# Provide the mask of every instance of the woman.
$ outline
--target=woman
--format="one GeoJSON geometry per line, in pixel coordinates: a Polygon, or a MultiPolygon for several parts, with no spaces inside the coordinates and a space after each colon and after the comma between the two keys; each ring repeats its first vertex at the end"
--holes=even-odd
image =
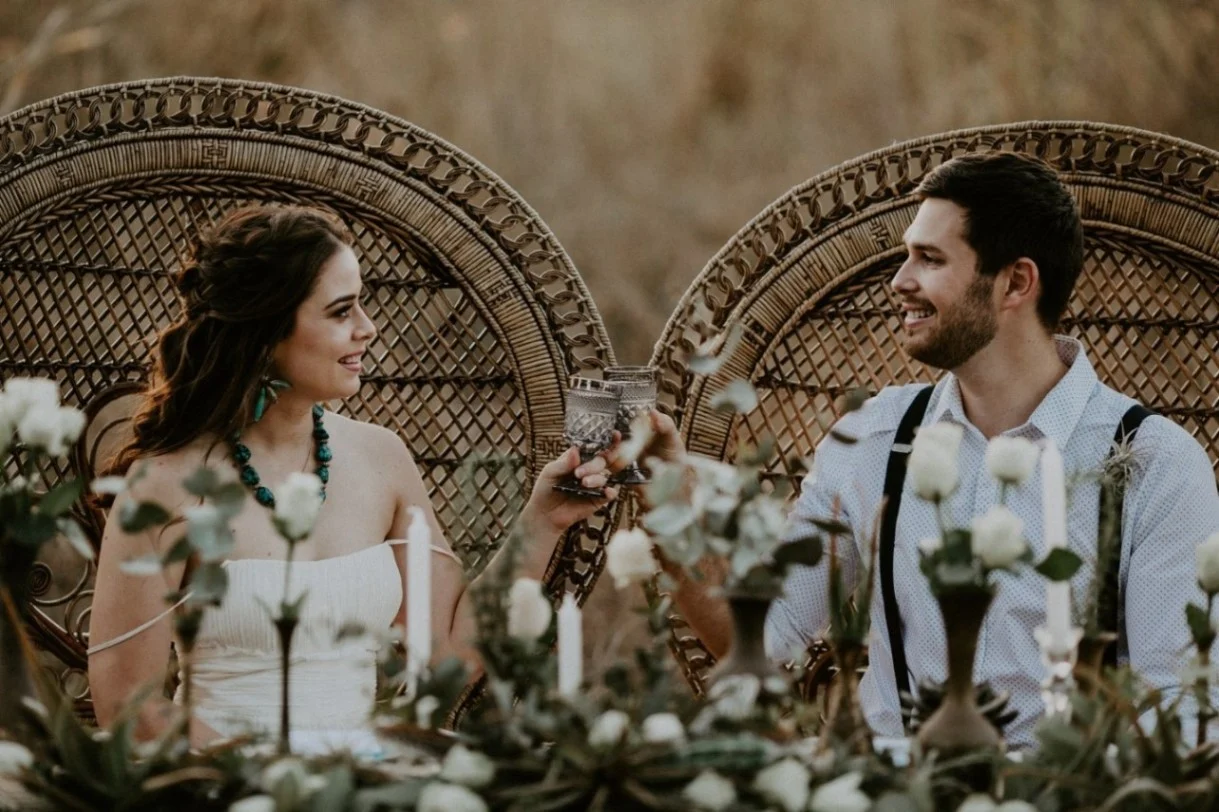
{"type": "MultiPolygon", "coordinates": [[[[187,562],[166,567],[164,585],[122,571],[121,562],[153,552],[162,555],[180,533],[163,529],[127,535],[116,520],[125,499],[157,501],[176,515],[198,503],[180,483],[201,465],[241,475],[254,496],[231,524],[236,544],[226,567],[231,585],[223,606],[206,611],[194,658],[194,716],[189,737],[195,746],[252,729],[276,730],[280,699],[278,641],[263,604],[277,605],[283,594],[285,545],[270,522],[274,486],[296,471],[315,471],[326,480],[325,501],[309,540],[298,548],[292,571],[293,591],[307,590],[301,625],[294,640],[291,700],[294,729],[312,740],[345,743],[345,733],[366,728],[375,680],[375,656],[367,642],[335,644],[335,631],[351,620],[375,629],[406,622],[402,588],[403,549],[384,542],[405,537],[412,505],[424,508],[434,541],[432,616],[435,660],[456,654],[477,666],[470,589],[432,511],[420,473],[400,437],[385,428],[349,419],[314,406],[358,393],[364,353],[377,332],[361,306],[361,272],[347,227],[319,210],[253,206],[233,213],[199,239],[193,257],[174,279],[184,306],[178,319],[160,334],[152,383],[133,421],[134,437],[115,461],[118,473],[141,461],[148,470],[116,503],[103,534],[92,613],[89,675],[98,722],[106,726],[139,688],[162,681],[173,634],[163,595],[185,585],[187,562]],[[277,380],[273,405],[259,409],[259,394],[277,380]]],[[[589,488],[606,486],[605,462],[600,457],[582,465],[574,448],[545,467],[518,521],[528,542],[521,574],[541,578],[558,535],[617,495],[609,488],[604,501],[566,499],[551,487],[572,470],[589,488]]],[[[160,696],[142,707],[135,727],[138,737],[156,736],[173,718],[160,696]]]]}

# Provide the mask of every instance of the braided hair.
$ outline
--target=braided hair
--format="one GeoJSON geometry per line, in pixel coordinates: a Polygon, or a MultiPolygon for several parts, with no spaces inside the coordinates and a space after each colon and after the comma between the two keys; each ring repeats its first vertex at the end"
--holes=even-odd
{"type": "Polygon", "coordinates": [[[133,436],[108,465],[109,473],[124,473],[137,458],[170,453],[205,435],[222,437],[250,422],[260,378],[269,372],[273,347],[294,332],[296,311],[314,289],[322,266],[342,247],[354,244],[352,234],[338,218],[314,208],[260,205],[235,210],[195,239],[191,256],[172,279],[182,306],[177,318],[157,336],[150,385],[132,420],[133,436]]]}

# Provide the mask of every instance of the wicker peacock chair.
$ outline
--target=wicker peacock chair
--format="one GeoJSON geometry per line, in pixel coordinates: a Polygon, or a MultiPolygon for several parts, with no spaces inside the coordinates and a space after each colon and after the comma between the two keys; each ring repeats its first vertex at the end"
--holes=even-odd
{"type": "MultiPolygon", "coordinates": [[[[381,333],[369,352],[374,361],[358,395],[341,406],[347,414],[394,428],[407,442],[422,472],[447,537],[472,571],[486,561],[539,468],[563,450],[564,391],[570,373],[594,375],[614,359],[601,319],[571,261],[536,213],[505,183],[462,151],[398,118],[337,98],[286,87],[216,79],[174,78],[88,89],[39,103],[0,119],[0,376],[50,375],[59,381],[65,402],[87,409],[92,419],[72,464],[47,472],[49,480],[91,473],[120,441],[146,370],[148,340],[176,308],[167,273],[179,260],[191,233],[233,207],[252,202],[308,204],[334,210],[352,227],[365,273],[369,312],[381,333]],[[493,453],[508,470],[479,472],[473,499],[464,497],[459,467],[469,453],[493,453]]],[[[92,571],[53,544],[34,574],[34,634],[48,667],[86,714],[89,709],[85,672],[92,571]]],[[[602,543],[617,515],[607,512],[567,535],[553,555],[546,580],[552,589],[587,597],[603,565],[602,543]]],[[[96,545],[103,517],[82,515],[96,545]]]]}
{"type": "MultiPolygon", "coordinates": [[[[841,394],[859,385],[875,391],[890,384],[935,380],[935,372],[909,360],[900,348],[898,307],[888,284],[906,254],[901,239],[918,206],[911,193],[930,170],[957,154],[1003,149],[1032,153],[1053,164],[1079,200],[1085,227],[1086,263],[1063,328],[1084,342],[1102,380],[1185,426],[1219,460],[1219,328],[1219,153],[1160,134],[1085,122],[1029,122],[953,132],[895,145],[848,162],[797,186],[762,212],[714,257],[683,296],[655,350],[652,360],[662,369],[661,400],[676,417],[689,450],[728,460],[740,442],[752,444],[768,434],[777,438],[777,451],[764,474],[799,485],[800,473],[792,462],[810,455],[841,407],[841,394]],[[736,326],[743,328],[743,339],[727,364],[713,378],[690,373],[686,358],[700,341],[736,326]],[[748,378],[759,391],[760,406],[744,417],[731,417],[709,407],[711,396],[732,378],[748,378]]],[[[699,693],[713,657],[680,616],[673,615],[671,646],[692,688],[699,693]]],[[[824,646],[812,647],[811,690],[830,676],[824,646]]]]}

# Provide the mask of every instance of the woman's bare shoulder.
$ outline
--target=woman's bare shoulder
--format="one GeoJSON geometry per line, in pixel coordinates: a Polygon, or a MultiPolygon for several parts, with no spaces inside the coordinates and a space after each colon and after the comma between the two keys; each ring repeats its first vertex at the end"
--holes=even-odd
{"type": "Polygon", "coordinates": [[[340,436],[346,444],[354,444],[365,457],[380,463],[391,462],[395,460],[410,459],[410,455],[400,435],[390,428],[377,424],[327,412],[325,416],[325,424],[333,445],[340,436]]]}
{"type": "Polygon", "coordinates": [[[128,479],[133,481],[131,495],[140,499],[160,501],[165,507],[177,506],[191,498],[183,486],[183,481],[200,468],[206,467],[222,471],[227,467],[222,446],[213,438],[202,437],[195,440],[183,447],[172,451],[137,458],[128,470],[128,479]]]}

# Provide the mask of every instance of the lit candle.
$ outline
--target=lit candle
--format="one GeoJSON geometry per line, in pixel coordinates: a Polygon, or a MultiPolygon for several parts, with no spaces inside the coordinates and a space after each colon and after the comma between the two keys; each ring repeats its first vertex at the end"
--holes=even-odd
{"type": "Polygon", "coordinates": [[[430,534],[425,512],[417,507],[410,507],[411,521],[407,534],[406,579],[407,622],[406,641],[408,688],[413,696],[419,675],[424,671],[431,657],[430,568],[430,534]]]}
{"type": "Polygon", "coordinates": [[[561,603],[558,613],[558,688],[560,695],[571,699],[578,694],[582,681],[582,661],[583,655],[582,632],[582,614],[572,593],[566,593],[561,603]]]}
{"type": "MultiPolygon", "coordinates": [[[[1047,555],[1054,549],[1067,547],[1066,498],[1062,456],[1052,439],[1047,438],[1041,457],[1044,547],[1047,555]]],[[[1051,647],[1059,651],[1067,650],[1075,644],[1072,632],[1070,586],[1068,581],[1055,582],[1046,581],[1046,624],[1051,647]]]]}

